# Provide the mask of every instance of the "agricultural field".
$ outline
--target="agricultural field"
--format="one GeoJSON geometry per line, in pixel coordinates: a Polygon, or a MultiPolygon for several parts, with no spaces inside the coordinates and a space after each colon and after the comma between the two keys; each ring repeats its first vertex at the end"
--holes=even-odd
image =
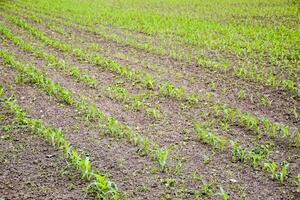
{"type": "Polygon", "coordinates": [[[300,200],[300,1],[294,0],[116,0],[0,0],[0,200],[29,199],[39,199],[170,200],[192,199],[241,200],[300,200]]]}

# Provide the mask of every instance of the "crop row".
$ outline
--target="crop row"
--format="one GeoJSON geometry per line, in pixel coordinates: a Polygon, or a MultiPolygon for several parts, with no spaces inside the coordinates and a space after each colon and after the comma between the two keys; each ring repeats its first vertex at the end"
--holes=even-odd
{"type": "MultiPolygon", "coordinates": [[[[188,101],[189,103],[193,104],[197,104],[199,100],[199,98],[198,96],[193,94],[187,97],[183,88],[178,88],[174,87],[171,83],[165,83],[159,87],[159,93],[163,96],[174,98],[180,100],[188,101]]],[[[279,130],[284,130],[287,135],[289,132],[288,127],[285,126],[283,129],[275,125],[271,124],[274,127],[272,128],[276,127],[277,128],[272,130],[279,130]]],[[[250,114],[244,113],[244,115],[247,115],[247,120],[254,121],[254,125],[253,125],[255,128],[255,117],[251,116],[250,114]]],[[[151,88],[154,84],[153,78],[150,78],[150,80],[146,81],[151,88]]],[[[296,137],[296,144],[298,141],[298,137],[296,137]]],[[[148,77],[144,78],[147,79],[147,78],[148,77]]],[[[264,120],[267,121],[267,120],[268,119],[264,120]]],[[[30,25],[25,25],[28,26],[30,25]]]]}
{"type": "MultiPolygon", "coordinates": [[[[153,13],[141,13],[133,22],[134,24],[130,23],[125,19],[127,15],[133,15],[137,14],[136,10],[131,10],[128,12],[123,12],[119,10],[110,15],[105,15],[108,10],[103,6],[99,8],[103,12],[93,13],[93,17],[89,16],[92,13],[85,13],[84,17],[79,14],[79,12],[85,12],[85,9],[78,9],[77,12],[69,12],[63,16],[74,22],[89,26],[94,25],[96,21],[98,25],[102,23],[102,20],[98,20],[97,17],[115,17],[117,21],[110,21],[113,24],[122,22],[122,26],[133,31],[140,31],[152,35],[150,30],[160,31],[160,34],[169,39],[178,39],[185,43],[188,41],[189,44],[201,43],[207,47],[211,46],[216,52],[220,47],[224,50],[230,51],[234,49],[235,55],[246,54],[249,58],[249,55],[256,55],[257,49],[265,53],[274,53],[270,57],[274,57],[274,61],[278,58],[281,62],[286,55],[287,51],[286,46],[291,46],[293,41],[292,38],[296,38],[297,32],[283,28],[279,30],[270,29],[266,33],[265,30],[272,27],[242,26],[233,26],[229,24],[220,24],[209,21],[209,22],[196,20],[192,22],[187,22],[188,18],[179,19],[174,16],[168,16],[167,19],[161,19],[166,17],[158,16],[153,13]],[[282,32],[290,36],[285,44],[278,44],[281,37],[277,36],[282,32]],[[172,31],[172,34],[168,34],[171,30],[166,28],[166,23],[169,25],[175,21],[172,20],[180,20],[174,26],[176,29],[172,31]],[[274,43],[273,48],[267,48],[264,41],[260,40],[262,35],[266,37],[268,42],[274,43]],[[221,33],[222,31],[223,38],[216,37],[215,36],[221,33]],[[232,37],[240,39],[232,43],[232,37]],[[150,14],[148,17],[152,19],[150,20],[144,18],[150,14]],[[125,14],[119,20],[120,14],[125,14]],[[199,32],[203,31],[207,34],[200,34],[199,32]],[[201,40],[200,37],[209,37],[201,40]],[[152,23],[152,28],[147,26],[152,23]],[[183,25],[186,29],[181,29],[183,25]],[[197,29],[193,33],[192,29],[197,29]],[[211,34],[213,29],[215,34],[211,34]],[[180,32],[179,37],[176,35],[180,32]],[[135,25],[138,27],[133,27],[135,25]]],[[[43,3],[35,5],[28,5],[24,6],[24,3],[18,2],[16,6],[48,14],[52,17],[57,16],[62,17],[62,13],[56,11],[67,5],[58,6],[57,10],[52,8],[44,9],[49,6],[43,3]],[[42,5],[42,9],[38,7],[42,5]]],[[[288,52],[293,55],[289,57],[289,62],[294,62],[297,57],[295,49],[292,48],[293,52],[288,52]]],[[[105,21],[109,21],[112,19],[107,19],[105,21]]]]}
{"type": "MultiPolygon", "coordinates": [[[[187,95],[185,91],[182,87],[176,87],[172,84],[167,82],[159,85],[158,84],[159,90],[159,95],[170,98],[176,99],[176,100],[188,102],[190,105],[194,105],[199,103],[199,100],[203,97],[197,96],[199,95],[193,94],[187,95]]],[[[280,134],[276,134],[275,133],[283,131],[288,137],[291,135],[288,127],[287,126],[281,127],[284,125],[279,125],[275,123],[271,123],[267,118],[264,118],[264,119],[266,126],[268,121],[271,127],[266,127],[265,126],[265,131],[267,131],[271,134],[275,134],[274,136],[278,136],[280,134]]],[[[254,116],[245,112],[243,112],[243,116],[246,117],[246,121],[244,124],[244,120],[240,121],[242,126],[243,125],[250,126],[247,128],[251,128],[251,130],[258,130],[255,122],[259,120],[254,116]],[[249,124],[252,120],[254,124],[249,124]]],[[[21,20],[14,17],[10,19],[13,19],[18,24],[23,27],[28,27],[24,29],[28,29],[32,31],[30,32],[37,32],[38,33],[32,33],[34,35],[38,34],[40,35],[44,34],[39,31],[35,29],[25,22],[21,20]]],[[[147,88],[151,90],[156,88],[154,87],[155,79],[149,75],[142,78],[144,78],[143,84],[144,83],[146,83],[147,88]]],[[[295,134],[294,138],[296,145],[299,145],[299,133],[295,133],[295,134]]],[[[123,73],[127,74],[127,73],[131,74],[129,73],[131,72],[127,72],[125,67],[122,69],[124,69],[123,73]]],[[[225,107],[223,106],[215,106],[218,108],[225,107]]],[[[236,109],[237,113],[241,113],[242,112],[237,110],[236,109]]],[[[233,109],[229,108],[227,109],[231,110],[233,109]]],[[[48,40],[53,40],[51,39],[49,38],[48,40]]],[[[226,110],[225,108],[225,112],[227,112],[226,110]]],[[[54,41],[59,42],[55,40],[54,40],[54,41]]],[[[60,43],[63,44],[65,43],[60,43]]]]}
{"type": "MultiPolygon", "coordinates": [[[[77,81],[81,81],[88,86],[94,88],[100,84],[94,78],[86,74],[81,71],[76,67],[67,65],[65,61],[56,57],[55,55],[49,54],[45,52],[40,49],[34,47],[29,43],[26,42],[20,38],[13,35],[9,29],[2,25],[0,25],[0,32],[8,39],[18,46],[23,50],[30,53],[37,58],[43,59],[49,66],[64,72],[73,78],[77,81]]],[[[131,106],[134,111],[145,109],[148,116],[155,120],[161,118],[161,112],[155,108],[152,108],[147,105],[142,97],[140,97],[144,95],[138,95],[131,97],[127,89],[119,86],[112,86],[107,88],[108,96],[117,100],[117,101],[125,103],[127,105],[131,106]]]]}
{"type": "Polygon", "coordinates": [[[144,83],[144,86],[150,89],[154,88],[154,83],[153,79],[150,75],[144,74],[139,74],[141,73],[132,69],[128,69],[124,66],[122,66],[115,62],[111,60],[104,58],[99,55],[95,53],[91,54],[86,54],[86,50],[79,48],[72,48],[71,44],[61,42],[57,40],[51,38],[47,36],[42,32],[34,28],[24,21],[14,16],[9,16],[9,20],[28,31],[36,38],[40,40],[49,46],[66,53],[74,55],[78,59],[103,68],[109,70],[122,76],[130,80],[133,80],[144,83]]]}
{"type": "MultiPolygon", "coordinates": [[[[18,18],[14,17],[9,17],[10,20],[18,25],[23,28],[29,31],[33,36],[47,44],[52,47],[67,53],[72,51],[74,56],[78,58],[86,61],[97,66],[102,66],[106,68],[112,69],[112,71],[116,72],[121,75],[131,80],[133,79],[140,82],[144,84],[147,89],[151,90],[155,89],[155,80],[152,76],[145,74],[141,76],[142,73],[138,71],[133,71],[128,69],[124,66],[119,65],[113,61],[103,58],[98,55],[94,54],[86,54],[84,50],[79,48],[74,48],[73,51],[70,44],[64,43],[58,41],[50,38],[43,33],[38,30],[34,28],[24,21],[18,18]]],[[[172,83],[166,82],[158,86],[159,94],[163,96],[173,98],[179,100],[187,101],[192,104],[198,103],[198,98],[195,94],[187,95],[182,87],[175,87],[172,83]]]]}
{"type": "Polygon", "coordinates": [[[145,110],[148,117],[154,120],[159,120],[162,116],[161,110],[160,112],[159,109],[153,107],[148,103],[145,102],[145,99],[151,97],[152,93],[145,93],[132,96],[129,93],[128,89],[122,87],[117,84],[107,88],[106,91],[107,92],[109,97],[119,102],[121,102],[128,106],[134,111],[136,111],[145,110]]]}
{"type": "Polygon", "coordinates": [[[235,124],[239,126],[244,127],[249,130],[253,131],[259,135],[264,134],[270,137],[271,139],[276,138],[283,138],[288,141],[291,140],[294,146],[299,147],[300,147],[300,134],[299,130],[291,131],[289,127],[285,125],[277,123],[272,123],[269,119],[264,117],[265,118],[260,119],[255,116],[250,114],[246,112],[243,112],[237,109],[231,108],[227,106],[223,105],[215,105],[214,108],[215,112],[214,112],[217,117],[221,119],[224,123],[228,123],[235,124]]]}
{"type": "MultiPolygon", "coordinates": [[[[231,151],[233,161],[238,162],[244,163],[248,164],[253,167],[254,170],[263,170],[270,174],[270,176],[273,180],[277,180],[282,184],[287,178],[289,173],[288,170],[289,163],[284,161],[280,170],[280,165],[274,162],[270,161],[263,161],[269,156],[270,152],[267,146],[262,147],[258,148],[254,148],[253,150],[248,150],[240,146],[237,141],[227,139],[214,133],[214,131],[210,129],[206,126],[200,123],[195,123],[194,125],[197,137],[200,141],[211,146],[216,149],[224,150],[227,149],[231,151]]],[[[299,179],[300,174],[293,179],[298,188],[300,184],[299,179]]]]}
{"type": "Polygon", "coordinates": [[[115,200],[120,199],[120,193],[115,183],[112,182],[105,176],[96,172],[93,168],[89,157],[84,155],[84,153],[79,153],[77,149],[67,140],[65,138],[63,133],[59,130],[45,125],[44,122],[38,119],[35,119],[28,117],[18,104],[12,97],[8,98],[4,97],[3,87],[0,85],[0,104],[11,113],[13,114],[15,118],[17,123],[30,130],[34,133],[41,137],[55,148],[63,153],[63,154],[68,160],[75,169],[80,171],[83,179],[92,182],[87,186],[86,191],[89,193],[95,194],[99,199],[104,199],[108,200],[111,199],[115,200]]]}
{"type": "Polygon", "coordinates": [[[133,131],[125,125],[112,117],[108,117],[95,106],[83,98],[76,100],[73,96],[71,92],[65,89],[58,84],[52,81],[44,74],[40,72],[33,66],[29,66],[15,60],[9,53],[4,51],[0,51],[0,57],[9,65],[15,69],[20,73],[21,79],[25,82],[37,85],[39,87],[45,91],[50,95],[56,97],[60,101],[69,105],[71,105],[78,109],[88,121],[93,122],[99,122],[99,127],[107,132],[106,133],[114,137],[122,138],[126,138],[128,142],[133,144],[139,147],[139,151],[144,154],[148,155],[157,161],[162,171],[165,171],[167,166],[167,158],[170,153],[170,149],[164,150],[158,146],[155,142],[151,141],[146,137],[141,136],[133,131]]]}
{"type": "MultiPolygon", "coordinates": [[[[94,88],[99,84],[97,80],[90,76],[85,73],[74,66],[70,66],[66,64],[65,60],[57,58],[55,55],[47,53],[38,48],[34,47],[29,43],[16,36],[14,36],[10,30],[5,26],[0,24],[0,33],[4,35],[8,39],[18,46],[23,50],[30,53],[37,58],[41,58],[50,66],[54,68],[64,72],[73,78],[77,81],[81,81],[88,86],[94,88]]],[[[139,111],[137,110],[145,109],[149,117],[155,119],[159,119],[161,115],[160,111],[154,108],[148,106],[144,103],[142,98],[138,95],[131,97],[129,94],[128,90],[119,86],[114,86],[107,88],[108,96],[109,96],[128,105],[130,105],[134,111],[139,111]]]]}
{"type": "MultiPolygon", "coordinates": [[[[101,120],[99,127],[103,129],[110,135],[114,137],[123,138],[127,138],[129,142],[139,147],[139,153],[143,155],[149,155],[158,161],[160,168],[163,172],[167,170],[167,160],[172,148],[167,149],[165,150],[161,149],[158,145],[144,137],[140,136],[132,131],[124,125],[119,122],[111,117],[106,117],[97,107],[83,99],[77,101],[73,99],[71,93],[66,90],[59,85],[52,82],[43,74],[39,72],[32,66],[28,66],[15,60],[9,53],[0,50],[0,58],[2,58],[6,64],[10,65],[20,73],[24,82],[29,82],[36,85],[47,92],[50,95],[54,95],[58,99],[63,102],[75,106],[83,114],[86,120],[92,122],[97,122],[100,118],[101,120]]],[[[221,186],[219,191],[214,195],[222,196],[222,198],[227,199],[228,195],[221,186]]],[[[206,187],[205,183],[203,187],[206,187]]],[[[211,191],[211,189],[207,188],[211,191]]]]}
{"type": "MultiPolygon", "coordinates": [[[[268,69],[267,73],[265,69],[261,69],[255,65],[243,64],[238,67],[233,68],[231,65],[231,67],[226,63],[228,62],[221,63],[212,61],[209,59],[207,59],[199,57],[197,60],[198,65],[201,66],[211,69],[215,70],[216,69],[223,71],[228,72],[228,69],[232,68],[233,70],[233,74],[243,79],[248,79],[258,83],[263,84],[267,86],[271,86],[275,88],[280,88],[285,90],[290,91],[297,95],[299,95],[300,93],[299,86],[297,86],[297,83],[292,80],[287,79],[281,80],[280,80],[272,69],[268,69]]],[[[88,28],[88,30],[95,30],[92,32],[96,32],[94,27],[92,28],[88,28]]],[[[149,49],[148,45],[142,45],[149,49]]],[[[139,46],[142,46],[141,45],[136,44],[135,47],[139,46]]]]}
{"type": "Polygon", "coordinates": [[[0,24],[0,33],[6,37],[8,39],[18,46],[23,50],[30,53],[37,58],[40,58],[46,61],[47,65],[53,68],[58,69],[64,72],[68,75],[75,79],[76,81],[80,81],[90,87],[96,87],[97,83],[97,81],[92,77],[88,75],[84,74],[75,66],[68,66],[65,61],[56,57],[55,55],[51,54],[45,52],[40,49],[36,48],[29,43],[26,42],[19,37],[14,36],[12,32],[6,27],[5,26],[0,24]]]}
{"type": "MultiPolygon", "coordinates": [[[[103,58],[98,55],[94,54],[86,54],[84,50],[79,48],[74,48],[73,50],[69,44],[60,42],[56,40],[50,38],[43,33],[36,29],[31,26],[24,21],[15,17],[10,17],[8,18],[21,27],[25,29],[30,31],[30,33],[38,39],[44,42],[50,46],[57,49],[67,53],[73,51],[74,56],[82,60],[84,60],[96,66],[102,66],[106,69],[108,68],[117,73],[131,80],[133,79],[142,83],[147,89],[151,90],[155,89],[155,79],[151,76],[146,74],[146,75],[141,76],[142,73],[138,71],[133,71],[128,69],[124,66],[119,65],[113,61],[103,58]]],[[[187,101],[192,104],[198,103],[198,98],[195,94],[187,95],[182,87],[177,88],[172,83],[166,82],[158,86],[159,93],[163,96],[168,97],[174,98],[174,99],[187,101]]]]}

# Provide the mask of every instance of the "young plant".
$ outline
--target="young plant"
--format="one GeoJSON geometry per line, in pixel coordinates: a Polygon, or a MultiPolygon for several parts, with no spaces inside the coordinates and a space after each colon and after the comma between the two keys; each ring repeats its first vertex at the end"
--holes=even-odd
{"type": "Polygon", "coordinates": [[[220,191],[216,194],[220,196],[221,196],[223,200],[229,200],[229,196],[227,192],[225,192],[225,190],[221,187],[220,186],[220,191]]]}
{"type": "Polygon", "coordinates": [[[191,106],[195,105],[199,103],[199,98],[196,94],[192,94],[188,96],[187,99],[189,105],[191,106]]]}
{"type": "Polygon", "coordinates": [[[125,88],[120,87],[116,86],[111,86],[113,87],[109,87],[107,90],[117,101],[126,102],[129,98],[129,93],[127,89],[125,88]]]}
{"type": "Polygon", "coordinates": [[[265,164],[264,162],[263,170],[265,170],[270,173],[271,173],[271,178],[274,180],[276,177],[276,172],[277,168],[278,168],[276,163],[272,162],[266,162],[265,164]]]}
{"type": "Polygon", "coordinates": [[[148,155],[150,152],[150,142],[148,138],[144,137],[137,137],[139,138],[139,142],[140,148],[141,151],[138,152],[142,152],[146,155],[148,155]]]}
{"type": "Polygon", "coordinates": [[[171,147],[169,148],[165,150],[164,150],[160,148],[156,148],[156,155],[159,162],[160,167],[162,172],[165,172],[167,163],[167,159],[169,155],[171,152],[172,148],[171,147]]]}
{"type": "Polygon", "coordinates": [[[146,110],[148,116],[152,119],[156,120],[160,118],[161,118],[161,114],[160,111],[154,108],[150,108],[146,110]]]}
{"type": "Polygon", "coordinates": [[[231,145],[232,149],[232,155],[234,160],[237,160],[241,162],[244,162],[246,158],[247,152],[246,150],[241,148],[237,142],[230,140],[231,145]]]}
{"type": "Polygon", "coordinates": [[[0,86],[0,96],[1,98],[4,94],[4,90],[2,86],[0,86]]]}
{"type": "Polygon", "coordinates": [[[138,111],[142,109],[144,107],[144,103],[141,101],[139,97],[135,96],[132,100],[132,106],[134,111],[138,111]]]}
{"type": "Polygon", "coordinates": [[[300,193],[300,174],[298,174],[295,178],[296,183],[297,187],[297,192],[300,193]]]}
{"type": "Polygon", "coordinates": [[[202,184],[201,193],[202,195],[208,197],[211,195],[212,191],[212,183],[207,183],[203,181],[202,180],[202,184]]]}
{"type": "Polygon", "coordinates": [[[155,83],[153,77],[149,75],[146,75],[144,78],[144,83],[147,89],[152,90],[154,89],[154,85],[155,83]]]}
{"type": "Polygon", "coordinates": [[[296,133],[295,145],[296,147],[300,147],[300,132],[296,133]]]}
{"type": "Polygon", "coordinates": [[[260,162],[261,161],[265,158],[264,157],[261,153],[257,153],[252,151],[249,155],[249,159],[251,160],[253,168],[256,169],[257,169],[258,166],[260,162]]]}
{"type": "Polygon", "coordinates": [[[93,193],[97,194],[97,198],[102,199],[110,199],[115,200],[120,199],[120,194],[117,187],[114,183],[110,181],[104,176],[99,175],[97,174],[93,174],[93,176],[95,179],[92,183],[87,186],[87,190],[86,188],[87,193],[93,193]]]}
{"type": "Polygon", "coordinates": [[[245,99],[245,91],[241,89],[241,91],[240,89],[237,95],[238,99],[243,100],[245,99]]]}
{"type": "Polygon", "coordinates": [[[122,125],[116,120],[112,117],[110,117],[107,122],[107,127],[110,134],[115,137],[118,136],[122,136],[123,134],[122,125]]]}
{"type": "Polygon", "coordinates": [[[281,181],[279,182],[282,183],[283,183],[286,178],[288,174],[288,169],[289,163],[284,162],[281,170],[276,176],[277,180],[281,181]]]}
{"type": "Polygon", "coordinates": [[[83,180],[84,179],[90,180],[92,176],[92,167],[89,157],[85,157],[85,159],[80,160],[81,170],[83,180]]]}
{"type": "Polygon", "coordinates": [[[160,87],[160,93],[162,96],[176,98],[174,99],[180,100],[184,97],[185,93],[184,89],[180,87],[181,88],[176,88],[170,83],[166,83],[160,87]]]}

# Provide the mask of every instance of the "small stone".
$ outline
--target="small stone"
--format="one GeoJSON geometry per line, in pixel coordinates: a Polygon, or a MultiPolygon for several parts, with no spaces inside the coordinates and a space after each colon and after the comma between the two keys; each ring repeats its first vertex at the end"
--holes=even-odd
{"type": "Polygon", "coordinates": [[[34,164],[38,164],[40,162],[38,160],[34,160],[33,163],[34,164]]]}
{"type": "Polygon", "coordinates": [[[234,179],[230,179],[231,182],[233,183],[237,183],[238,181],[234,179]]]}

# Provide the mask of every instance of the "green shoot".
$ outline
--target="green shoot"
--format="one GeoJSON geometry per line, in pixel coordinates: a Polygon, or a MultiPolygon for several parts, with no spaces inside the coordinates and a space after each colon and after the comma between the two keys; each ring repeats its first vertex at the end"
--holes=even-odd
{"type": "Polygon", "coordinates": [[[229,200],[229,196],[228,193],[224,192],[226,191],[221,187],[220,186],[220,191],[216,194],[220,196],[221,196],[223,200],[229,200]]]}
{"type": "Polygon", "coordinates": [[[276,177],[277,164],[273,162],[269,163],[271,162],[266,162],[268,163],[264,163],[263,170],[265,170],[270,173],[271,173],[271,178],[274,180],[276,177]]]}
{"type": "Polygon", "coordinates": [[[159,162],[160,167],[162,172],[165,172],[167,163],[167,159],[169,155],[171,152],[172,148],[169,148],[165,150],[158,148],[156,150],[156,155],[159,162]]]}

